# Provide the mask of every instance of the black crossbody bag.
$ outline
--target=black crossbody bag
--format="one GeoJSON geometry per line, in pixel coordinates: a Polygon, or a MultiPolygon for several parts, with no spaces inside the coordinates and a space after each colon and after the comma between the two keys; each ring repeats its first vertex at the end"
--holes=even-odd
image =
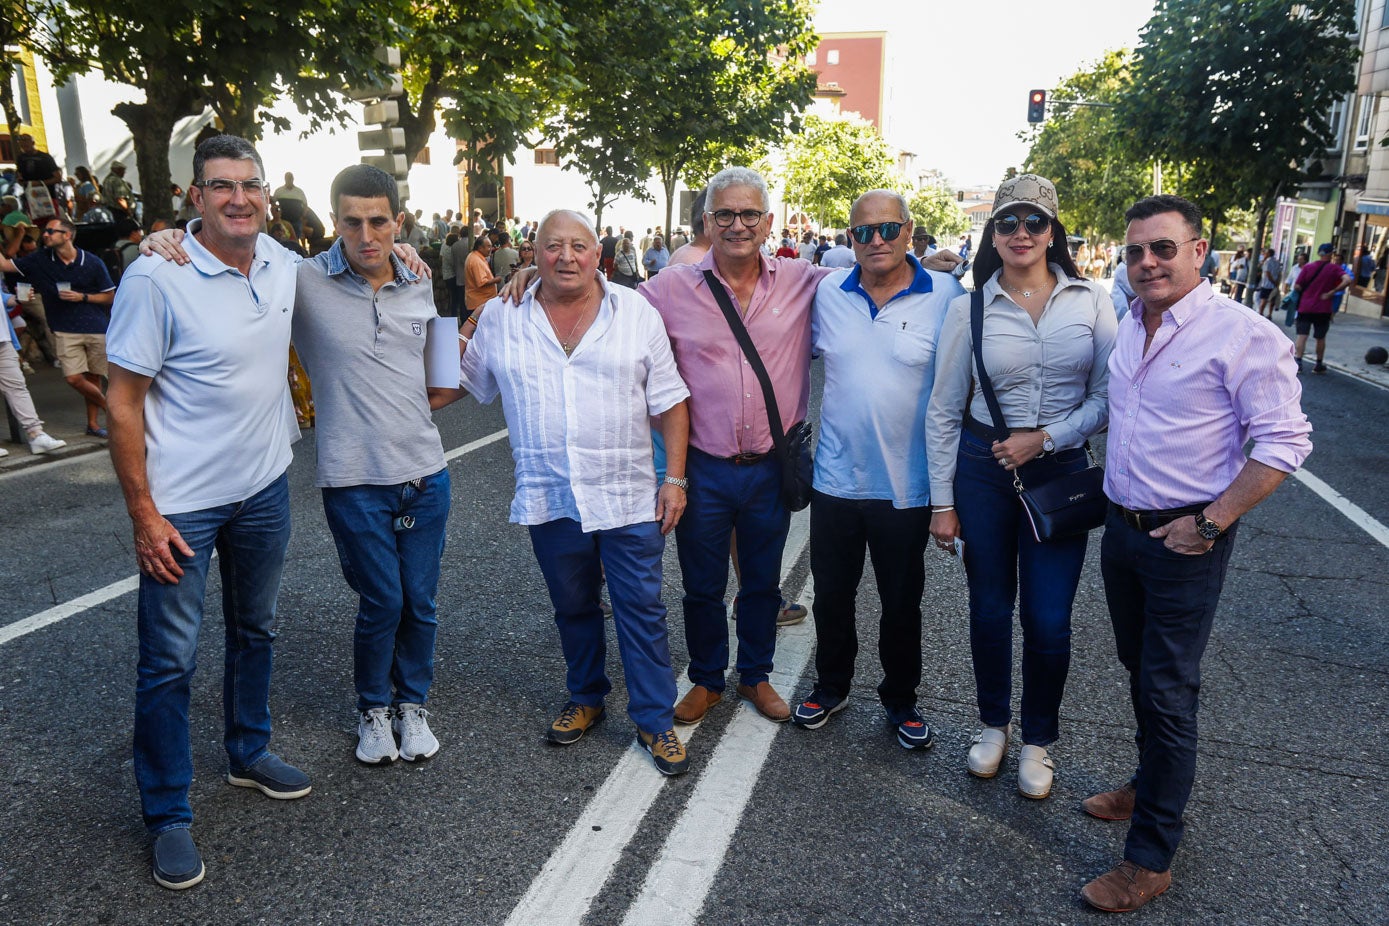
{"type": "Polygon", "coordinates": [[[810,504],[813,475],[812,426],[803,420],[793,425],[788,433],[784,430],[775,395],[769,376],[748,332],[723,285],[711,270],[704,270],[704,277],[739,345],[758,379],[762,389],[775,451],[781,464],[782,480],[781,498],[790,511],[800,511],[810,504]]]}
{"type": "MultiPolygon", "coordinates": [[[[1087,440],[1084,447],[1091,465],[1083,470],[1059,476],[1041,485],[1025,486],[1020,477],[1020,470],[1015,468],[1013,485],[1026,514],[1036,541],[1042,542],[1080,535],[1103,525],[1107,511],[1107,499],[1103,492],[1104,470],[1096,461],[1087,440]]],[[[974,354],[981,388],[995,428],[1004,440],[1010,434],[983,360],[983,293],[977,289],[972,293],[971,312],[971,328],[974,354]]]]}

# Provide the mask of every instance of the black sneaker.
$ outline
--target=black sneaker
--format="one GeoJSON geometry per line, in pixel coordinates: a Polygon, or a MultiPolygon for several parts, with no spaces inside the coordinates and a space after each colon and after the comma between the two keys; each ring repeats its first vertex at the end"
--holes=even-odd
{"type": "Polygon", "coordinates": [[[1313,368],[1313,372],[1317,374],[1324,374],[1327,372],[1327,368],[1324,362],[1317,362],[1313,368]]]}
{"type": "Polygon", "coordinates": [[[269,798],[285,800],[299,798],[310,794],[312,786],[308,775],[285,762],[274,754],[268,754],[248,769],[229,769],[225,781],[236,786],[258,789],[269,798]]]}
{"type": "Polygon", "coordinates": [[[917,708],[913,705],[908,707],[887,710],[889,723],[895,727],[899,744],[906,749],[930,749],[934,744],[933,732],[917,708]]]}
{"type": "Polygon", "coordinates": [[[811,730],[820,729],[832,715],[847,707],[847,697],[841,697],[817,686],[806,700],[797,705],[792,714],[791,721],[794,725],[811,730]]]}
{"type": "Polygon", "coordinates": [[[547,740],[560,745],[569,745],[581,738],[587,730],[602,720],[605,714],[604,705],[590,706],[570,701],[565,705],[560,714],[547,730],[547,740]]]}
{"type": "Polygon", "coordinates": [[[201,882],[205,874],[205,868],[188,828],[180,827],[161,833],[155,840],[153,851],[153,878],[160,886],[173,890],[187,889],[201,882]]]}

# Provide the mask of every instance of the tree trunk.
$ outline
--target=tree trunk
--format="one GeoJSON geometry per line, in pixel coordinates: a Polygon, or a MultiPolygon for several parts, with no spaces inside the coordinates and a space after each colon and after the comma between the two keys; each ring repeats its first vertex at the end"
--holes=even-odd
{"type": "Polygon", "coordinates": [[[156,219],[164,219],[172,224],[173,218],[169,149],[173,129],[178,120],[198,113],[193,96],[176,77],[152,71],[148,84],[145,103],[122,102],[113,107],[112,113],[126,123],[131,132],[140,181],[144,223],[146,228],[156,219]]]}
{"type": "Polygon", "coordinates": [[[661,164],[659,169],[666,198],[665,223],[662,227],[664,232],[667,236],[671,227],[671,220],[673,208],[673,198],[675,194],[675,189],[679,174],[680,166],[672,164],[661,164]]]}
{"type": "Polygon", "coordinates": [[[405,130],[405,152],[408,165],[413,165],[420,153],[427,146],[430,136],[437,126],[436,110],[439,97],[439,88],[443,73],[443,64],[437,63],[431,65],[418,105],[413,107],[408,95],[398,98],[399,112],[398,126],[405,130]]]}

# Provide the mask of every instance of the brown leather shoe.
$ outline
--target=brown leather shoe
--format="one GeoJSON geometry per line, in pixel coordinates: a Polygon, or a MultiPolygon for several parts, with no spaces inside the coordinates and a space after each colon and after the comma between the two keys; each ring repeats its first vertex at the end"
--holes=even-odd
{"type": "Polygon", "coordinates": [[[740,684],[736,687],[738,694],[752,703],[759,713],[768,719],[778,723],[789,721],[791,714],[789,706],[766,680],[754,686],[740,684]]]}
{"type": "Polygon", "coordinates": [[[1171,884],[1171,871],[1153,872],[1125,859],[1109,872],[1093,880],[1082,888],[1081,895],[1086,902],[1096,909],[1107,912],[1129,912],[1139,908],[1168,889],[1171,884]]]}
{"type": "Polygon", "coordinates": [[[1087,814],[1098,819],[1109,821],[1125,821],[1131,818],[1135,803],[1136,790],[1131,780],[1118,789],[1095,794],[1082,801],[1082,810],[1087,814]]]}
{"type": "Polygon", "coordinates": [[[692,724],[701,721],[709,709],[721,701],[722,697],[722,692],[709,689],[701,685],[694,685],[675,707],[674,714],[675,722],[683,724],[692,724]]]}

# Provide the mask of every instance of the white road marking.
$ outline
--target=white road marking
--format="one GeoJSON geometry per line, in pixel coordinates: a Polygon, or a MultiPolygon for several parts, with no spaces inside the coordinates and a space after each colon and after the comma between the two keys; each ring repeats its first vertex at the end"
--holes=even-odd
{"type": "MultiPolygon", "coordinates": [[[[70,601],[55,606],[0,628],[0,646],[22,636],[81,613],[138,588],[139,578],[136,574],[70,601]]],[[[508,434],[506,428],[445,453],[446,462],[506,438],[508,434]]],[[[59,465],[87,458],[83,456],[53,465],[59,465]]],[[[13,473],[0,479],[21,474],[13,473]]]]}
{"type": "MultiPolygon", "coordinates": [[[[605,781],[559,846],[555,849],[507,920],[507,926],[578,926],[660,792],[664,779],[651,763],[649,756],[634,743],[605,781]]],[[[809,540],[809,511],[793,515],[782,561],[783,584],[809,540]]],[[[783,649],[792,637],[814,637],[808,622],[778,632],[777,663],[795,657],[783,655],[783,649]]],[[[700,724],[676,727],[682,741],[688,742],[700,724]]],[[[691,686],[683,670],[679,673],[677,697],[683,697],[691,686]]],[[[744,711],[740,710],[732,725],[738,725],[744,711]]],[[[775,726],[758,717],[758,722],[768,727],[775,726]]],[[[800,654],[799,665],[804,667],[805,653],[800,654]]]]}
{"type": "Polygon", "coordinates": [[[1298,480],[1385,547],[1389,547],[1389,528],[1358,506],[1351,502],[1325,482],[1306,470],[1298,470],[1291,475],[1298,480]]]}
{"type": "Polygon", "coordinates": [[[1328,361],[1327,366],[1333,370],[1384,391],[1389,391],[1389,387],[1365,374],[1352,368],[1328,361]]]}
{"type": "MultiPolygon", "coordinates": [[[[772,747],[776,734],[787,725],[773,723],[760,716],[750,703],[740,700],[739,710],[725,732],[693,792],[623,921],[624,926],[646,926],[650,924],[694,924],[727,854],[728,848],[772,747]]],[[[793,699],[815,641],[814,629],[808,623],[785,629],[778,636],[775,671],[771,675],[772,686],[789,701],[793,699]]],[[[809,580],[799,599],[809,607],[813,602],[813,582],[809,580]]]]}

